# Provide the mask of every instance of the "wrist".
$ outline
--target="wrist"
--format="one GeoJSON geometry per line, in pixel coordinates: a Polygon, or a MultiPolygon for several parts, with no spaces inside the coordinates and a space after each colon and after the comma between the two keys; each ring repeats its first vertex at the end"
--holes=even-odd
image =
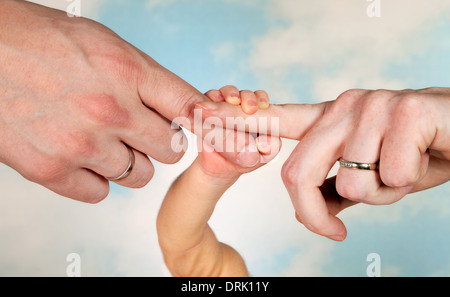
{"type": "Polygon", "coordinates": [[[192,166],[197,172],[202,181],[207,184],[215,187],[222,188],[228,188],[238,180],[241,174],[240,173],[232,172],[226,174],[222,173],[212,172],[203,166],[203,162],[199,156],[194,162],[192,166]]]}

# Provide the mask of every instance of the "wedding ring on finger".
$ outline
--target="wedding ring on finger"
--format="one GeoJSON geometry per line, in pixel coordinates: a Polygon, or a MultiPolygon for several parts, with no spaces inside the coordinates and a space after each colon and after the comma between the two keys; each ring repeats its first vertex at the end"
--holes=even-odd
{"type": "Polygon", "coordinates": [[[378,170],[379,166],[379,163],[362,163],[349,161],[342,159],[340,159],[339,162],[340,166],[344,168],[354,169],[361,170],[370,170],[375,171],[373,170],[378,170]]]}
{"type": "Polygon", "coordinates": [[[108,177],[105,178],[110,181],[115,182],[121,181],[127,178],[131,173],[134,167],[135,163],[135,155],[133,149],[127,145],[125,146],[127,147],[129,154],[129,163],[127,168],[122,174],[117,177],[112,177],[110,178],[108,177]]]}

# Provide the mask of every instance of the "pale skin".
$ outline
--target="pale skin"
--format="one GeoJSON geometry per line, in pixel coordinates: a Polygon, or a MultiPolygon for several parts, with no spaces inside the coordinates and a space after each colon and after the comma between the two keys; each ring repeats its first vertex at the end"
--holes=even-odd
{"type": "MultiPolygon", "coordinates": [[[[345,225],[335,216],[341,210],[355,203],[386,204],[396,202],[408,193],[436,186],[449,181],[449,102],[450,92],[448,88],[433,88],[422,90],[389,91],[351,90],[344,93],[336,100],[313,105],[296,105],[274,106],[268,111],[256,111],[257,93],[246,107],[233,107],[228,104],[246,103],[237,89],[229,86],[222,90],[227,107],[211,106],[208,98],[103,25],[84,18],[69,18],[65,12],[47,8],[24,1],[0,0],[0,162],[10,166],[24,177],[68,198],[90,203],[102,201],[109,194],[109,182],[105,177],[120,176],[128,166],[129,156],[125,144],[132,148],[136,156],[136,164],[130,176],[118,183],[124,187],[137,188],[145,186],[152,178],[154,169],[149,157],[166,164],[176,163],[182,156],[184,151],[174,152],[171,148],[171,137],[179,131],[170,128],[170,121],[177,117],[191,118],[194,107],[203,108],[203,116],[244,116],[256,112],[253,116],[280,117],[280,136],[301,141],[283,168],[282,176],[292,200],[298,219],[312,231],[335,240],[343,240],[346,235],[345,225]],[[340,157],[362,163],[380,162],[380,172],[351,171],[345,168],[340,169],[336,179],[326,180],[328,171],[340,157]]],[[[240,150],[221,155],[231,162],[241,159],[249,162],[245,166],[252,167],[262,157],[258,152],[239,158],[240,150]]]]}
{"type": "MultiPolygon", "coordinates": [[[[187,170],[173,183],[166,196],[160,210],[157,221],[158,238],[168,268],[173,276],[190,277],[209,277],[213,276],[236,277],[248,276],[248,272],[244,261],[237,251],[228,245],[218,241],[208,223],[217,203],[227,189],[233,185],[242,174],[250,172],[260,167],[274,158],[280,150],[281,142],[278,138],[261,136],[256,139],[257,147],[262,156],[259,162],[251,168],[239,166],[226,160],[204,142],[197,158],[187,170]]],[[[247,91],[239,92],[239,102],[235,101],[231,102],[222,95],[226,92],[226,88],[219,91],[214,89],[206,94],[210,99],[216,101],[225,101],[229,104],[239,105],[243,110],[258,108],[267,109],[269,105],[268,95],[262,91],[253,92],[247,91]],[[260,96],[265,97],[262,104],[257,101],[260,96]]]]}
{"type": "MultiPolygon", "coordinates": [[[[222,118],[232,115],[245,117],[250,116],[272,118],[277,117],[281,123],[276,136],[301,141],[283,167],[282,176],[294,206],[297,219],[313,232],[337,241],[345,240],[347,231],[343,223],[336,215],[344,209],[357,203],[380,205],[393,204],[410,193],[425,190],[448,182],[450,178],[450,99],[450,88],[430,88],[421,90],[403,90],[399,91],[381,90],[350,90],[339,96],[336,100],[312,105],[273,105],[267,110],[260,110],[252,115],[246,115],[241,109],[220,103],[201,103],[205,119],[211,116],[222,118]],[[345,168],[340,168],[336,177],[327,179],[329,172],[340,158],[353,162],[366,163],[379,162],[379,171],[364,171],[345,168]]],[[[259,127],[248,127],[248,131],[257,132],[259,127]]]]}
{"type": "MultiPolygon", "coordinates": [[[[173,164],[180,160],[184,151],[174,151],[171,146],[172,137],[180,131],[171,127],[171,120],[181,116],[191,121],[194,105],[209,99],[193,87],[159,64],[146,54],[125,41],[108,28],[96,22],[83,18],[69,18],[65,12],[52,9],[25,1],[0,0],[0,162],[10,166],[27,179],[37,183],[63,196],[84,202],[99,203],[109,194],[109,181],[104,177],[119,177],[129,165],[129,154],[126,145],[132,148],[136,157],[135,166],[130,175],[117,183],[124,187],[141,188],[153,178],[154,169],[150,158],[166,164],[173,164]]],[[[235,160],[239,152],[223,154],[228,160],[235,160]]],[[[259,155],[256,151],[253,158],[258,159],[259,155]]]]}

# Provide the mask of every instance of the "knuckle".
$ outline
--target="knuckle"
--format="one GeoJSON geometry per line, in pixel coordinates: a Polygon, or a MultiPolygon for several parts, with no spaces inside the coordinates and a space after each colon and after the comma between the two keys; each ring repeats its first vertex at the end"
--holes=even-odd
{"type": "Polygon", "coordinates": [[[195,105],[199,102],[204,101],[204,96],[199,93],[193,93],[189,94],[183,93],[182,94],[179,100],[177,100],[178,104],[177,108],[179,117],[187,119],[191,119],[193,117],[195,105]]]}
{"type": "Polygon", "coordinates": [[[47,185],[60,182],[64,179],[65,173],[63,167],[56,161],[47,160],[43,160],[30,169],[33,170],[28,174],[31,180],[36,181],[40,184],[44,184],[47,185]]]}
{"type": "Polygon", "coordinates": [[[283,165],[281,173],[282,179],[284,183],[287,187],[292,187],[296,186],[299,182],[300,181],[300,177],[299,170],[293,164],[293,163],[288,161],[283,165]]]}
{"type": "Polygon", "coordinates": [[[419,119],[429,119],[431,112],[429,111],[427,106],[422,99],[420,94],[414,93],[406,93],[397,96],[397,100],[394,107],[391,121],[393,126],[405,128],[410,127],[408,128],[416,127],[420,123],[419,119]]]}
{"type": "Polygon", "coordinates": [[[405,116],[407,117],[416,116],[423,112],[425,105],[424,105],[420,95],[416,93],[409,92],[401,95],[399,97],[396,110],[398,116],[402,117],[405,116]]]}
{"type": "Polygon", "coordinates": [[[99,187],[97,191],[95,193],[81,199],[81,201],[83,201],[90,204],[97,204],[101,202],[106,199],[109,194],[109,186],[105,186],[103,187],[99,187]]]}
{"type": "Polygon", "coordinates": [[[119,40],[114,40],[109,43],[107,48],[101,48],[101,55],[95,55],[91,58],[110,74],[126,83],[135,82],[139,73],[142,73],[143,65],[145,65],[145,59],[141,56],[138,53],[133,47],[119,40]]]}
{"type": "Polygon", "coordinates": [[[115,126],[124,127],[128,126],[131,120],[129,115],[126,109],[122,108],[118,103],[116,98],[110,95],[106,94],[99,94],[95,95],[91,95],[85,96],[78,101],[79,106],[80,108],[88,118],[96,124],[104,126],[115,126]]]}
{"type": "Polygon", "coordinates": [[[381,171],[380,173],[380,177],[383,183],[384,184],[389,187],[394,188],[400,188],[409,186],[415,184],[417,181],[417,177],[412,174],[409,174],[405,172],[385,171],[381,171]]]}
{"type": "Polygon", "coordinates": [[[343,105],[351,104],[360,99],[361,90],[357,89],[351,89],[344,92],[340,95],[338,97],[335,102],[343,105]]]}
{"type": "Polygon", "coordinates": [[[87,134],[81,133],[72,133],[62,137],[60,144],[61,146],[61,150],[65,152],[64,154],[71,158],[75,157],[76,158],[88,158],[92,157],[95,153],[96,149],[95,145],[91,139],[87,134]]]}
{"type": "Polygon", "coordinates": [[[392,92],[387,90],[376,90],[368,93],[365,97],[365,99],[362,104],[361,110],[361,114],[367,116],[371,115],[372,117],[377,115],[381,112],[383,111],[384,107],[386,104],[386,100],[387,100],[392,97],[392,92]]]}
{"type": "Polygon", "coordinates": [[[337,98],[328,109],[327,108],[326,114],[336,115],[338,116],[347,115],[350,109],[351,111],[357,103],[361,98],[361,94],[362,95],[364,91],[363,90],[355,89],[351,89],[346,91],[337,97],[337,98]]]}
{"type": "Polygon", "coordinates": [[[337,191],[339,195],[352,201],[358,202],[362,202],[366,201],[369,195],[366,189],[366,187],[350,182],[342,182],[342,180],[341,179],[337,179],[336,186],[336,191],[337,191]]]}
{"type": "Polygon", "coordinates": [[[380,100],[389,98],[393,97],[393,91],[384,89],[379,89],[371,91],[367,94],[367,96],[368,98],[372,100],[380,100]]]}

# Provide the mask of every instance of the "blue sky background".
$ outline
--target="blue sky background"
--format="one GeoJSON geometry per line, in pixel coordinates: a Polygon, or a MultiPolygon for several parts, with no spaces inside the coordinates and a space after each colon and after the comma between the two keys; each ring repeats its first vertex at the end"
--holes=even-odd
{"type": "MultiPolygon", "coordinates": [[[[275,103],[312,103],[333,99],[345,90],[352,88],[419,88],[433,86],[448,87],[450,63],[450,5],[447,1],[381,0],[382,18],[370,18],[365,14],[369,2],[362,0],[335,1],[253,0],[169,0],[165,1],[81,0],[82,13],[106,25],[169,69],[203,92],[232,83],[242,89],[266,89],[275,103]]],[[[339,215],[348,228],[348,237],[343,243],[335,243],[311,233],[295,221],[292,205],[280,177],[281,166],[297,143],[287,140],[280,155],[275,161],[258,171],[244,177],[223,196],[210,223],[219,239],[235,247],[245,259],[251,274],[255,276],[366,276],[367,256],[370,252],[380,254],[382,276],[450,276],[450,184],[446,184],[431,190],[412,195],[391,206],[356,206],[339,215]]],[[[166,166],[155,162],[156,176],[148,186],[140,190],[129,190],[114,186],[108,199],[96,206],[86,205],[59,197],[38,186],[25,181],[11,169],[0,167],[0,182],[3,192],[0,202],[0,275],[65,275],[67,254],[75,252],[81,255],[82,276],[168,276],[157,243],[155,222],[158,209],[170,184],[196,157],[192,151],[178,165],[166,166]]],[[[64,10],[68,3],[63,0],[38,1],[64,10]]]]}
{"type": "MultiPolygon", "coordinates": [[[[206,1],[202,0],[186,1],[174,1],[162,2],[149,11],[145,1],[132,0],[134,1],[111,1],[99,12],[99,19],[131,43],[150,55],[161,64],[177,74],[200,90],[205,92],[212,88],[220,87],[224,84],[231,84],[244,85],[248,88],[257,87],[257,83],[249,71],[241,63],[248,57],[248,45],[254,37],[264,33],[270,24],[265,21],[263,5],[231,3],[227,1],[206,1]],[[236,47],[231,56],[224,56],[219,59],[214,58],[214,51],[219,46],[227,42],[236,47]]],[[[254,3],[263,3],[263,1],[254,1],[254,3]]]]}

